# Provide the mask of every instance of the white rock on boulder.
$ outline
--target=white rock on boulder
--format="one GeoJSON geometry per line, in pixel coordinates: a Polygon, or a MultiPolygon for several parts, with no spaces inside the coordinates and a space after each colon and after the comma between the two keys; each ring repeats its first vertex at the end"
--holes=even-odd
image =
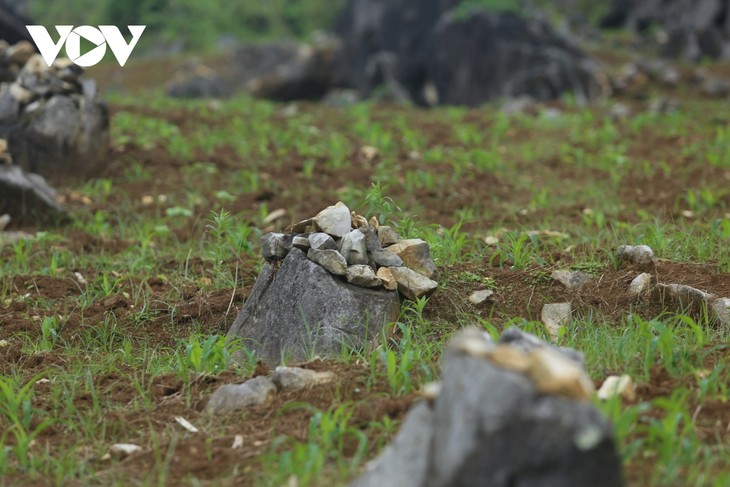
{"type": "Polygon", "coordinates": [[[369,265],[352,265],[347,267],[345,276],[348,282],[348,283],[363,287],[372,288],[379,287],[383,284],[381,280],[369,265]]]}
{"type": "Polygon", "coordinates": [[[397,255],[402,259],[405,266],[413,270],[430,279],[433,277],[436,271],[436,267],[430,255],[430,251],[428,243],[420,239],[409,239],[400,241],[388,247],[389,251],[397,255]]]}
{"type": "Polygon", "coordinates": [[[311,247],[307,253],[307,257],[312,261],[318,264],[334,275],[345,276],[347,269],[347,263],[344,257],[337,250],[316,250],[311,247]]]}
{"type": "Polygon", "coordinates": [[[414,300],[420,297],[429,295],[438,287],[438,283],[415,271],[407,267],[393,267],[389,269],[398,284],[398,291],[407,298],[414,300]]]}
{"type": "Polygon", "coordinates": [[[351,231],[351,216],[349,208],[343,202],[338,202],[336,205],[328,207],[318,213],[314,218],[314,222],[321,231],[338,238],[342,237],[351,231]]]}
{"type": "Polygon", "coordinates": [[[363,265],[368,263],[368,258],[365,237],[363,233],[358,230],[353,230],[342,237],[340,244],[340,252],[349,265],[363,265]]]}

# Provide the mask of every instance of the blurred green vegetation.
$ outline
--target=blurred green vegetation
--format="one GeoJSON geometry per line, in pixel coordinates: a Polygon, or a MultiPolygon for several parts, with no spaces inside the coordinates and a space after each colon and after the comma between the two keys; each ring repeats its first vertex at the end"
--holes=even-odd
{"type": "Polygon", "coordinates": [[[155,45],[180,45],[183,49],[203,50],[215,47],[221,39],[232,37],[247,41],[262,41],[278,38],[306,38],[312,31],[330,28],[337,13],[344,4],[344,0],[251,0],[247,1],[213,0],[84,0],[63,1],[52,0],[29,0],[28,4],[30,16],[35,22],[49,27],[60,24],[87,25],[111,24],[121,26],[135,24],[147,25],[145,34],[140,41],[139,50],[153,49],[155,45]]]}

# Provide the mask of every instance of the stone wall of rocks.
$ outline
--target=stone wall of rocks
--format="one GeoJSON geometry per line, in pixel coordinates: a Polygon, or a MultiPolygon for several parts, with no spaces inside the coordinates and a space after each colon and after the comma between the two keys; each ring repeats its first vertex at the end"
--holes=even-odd
{"type": "Polygon", "coordinates": [[[11,47],[0,42],[0,107],[0,138],[7,140],[7,149],[14,164],[29,172],[37,173],[47,178],[57,179],[71,175],[84,177],[96,173],[105,161],[108,154],[109,138],[109,116],[107,106],[98,100],[95,81],[82,77],[82,70],[66,58],[58,58],[50,68],[29,42],[21,42],[11,47]]]}

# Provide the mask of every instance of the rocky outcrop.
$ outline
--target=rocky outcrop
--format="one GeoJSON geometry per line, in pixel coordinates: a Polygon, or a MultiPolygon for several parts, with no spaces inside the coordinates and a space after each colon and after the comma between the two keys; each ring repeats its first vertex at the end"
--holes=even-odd
{"type": "Polygon", "coordinates": [[[658,37],[661,52],[666,56],[682,58],[698,61],[703,57],[726,58],[730,57],[730,3],[726,0],[614,0],[610,9],[601,22],[601,26],[607,28],[622,28],[626,27],[643,34],[660,29],[658,37]]]}
{"type": "Polygon", "coordinates": [[[336,31],[343,39],[343,67],[346,78],[366,98],[380,85],[386,85],[391,92],[399,86],[419,105],[448,104],[478,105],[490,100],[528,95],[538,100],[556,98],[569,91],[584,99],[596,97],[601,91],[595,75],[596,68],[586,55],[564,36],[558,35],[545,21],[524,18],[512,13],[500,13],[477,10],[465,13],[458,0],[351,0],[339,18],[336,31]]]}

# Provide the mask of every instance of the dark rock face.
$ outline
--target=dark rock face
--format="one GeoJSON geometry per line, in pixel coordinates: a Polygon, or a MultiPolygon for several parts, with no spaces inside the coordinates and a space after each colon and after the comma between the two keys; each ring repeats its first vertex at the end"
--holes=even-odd
{"type": "MultiPolygon", "coordinates": [[[[588,400],[578,400],[559,395],[539,392],[533,382],[523,374],[500,367],[482,357],[478,349],[508,345],[524,351],[550,346],[516,332],[494,344],[488,339],[472,332],[462,332],[450,345],[444,357],[440,392],[432,402],[422,402],[412,408],[391,445],[377,458],[367,465],[363,474],[350,487],[378,487],[389,485],[408,487],[455,487],[459,486],[524,487],[581,487],[585,486],[618,487],[623,484],[620,463],[615,447],[611,425],[588,400]],[[468,340],[472,345],[459,349],[453,345],[468,340]]],[[[559,353],[578,364],[578,355],[560,349],[559,353]]]]}
{"type": "Polygon", "coordinates": [[[444,14],[459,4],[461,0],[350,0],[338,20],[334,31],[343,39],[343,67],[344,75],[363,96],[369,95],[376,86],[387,82],[386,75],[382,70],[375,69],[376,64],[371,58],[383,52],[392,53],[398,62],[391,67],[393,75],[417,103],[425,104],[423,90],[428,80],[428,61],[432,51],[434,42],[433,36],[435,27],[444,14]]]}
{"type": "Polygon", "coordinates": [[[167,85],[167,95],[180,98],[226,97],[240,91],[245,90],[256,96],[279,101],[303,100],[319,100],[336,84],[335,64],[337,60],[338,47],[336,42],[329,40],[310,46],[285,41],[262,45],[249,45],[238,48],[230,56],[229,66],[225,69],[213,70],[199,64],[192,64],[179,71],[167,85]]]}
{"type": "Polygon", "coordinates": [[[510,12],[496,13],[476,11],[464,18],[449,15],[443,18],[437,28],[434,54],[430,58],[430,72],[438,93],[440,102],[450,104],[477,105],[490,100],[528,95],[537,100],[557,98],[566,92],[572,92],[578,97],[585,100],[593,98],[600,94],[600,88],[594,76],[596,67],[580,50],[565,38],[556,34],[546,23],[536,20],[528,21],[510,12]]]}
{"type": "Polygon", "coordinates": [[[0,1],[0,38],[11,44],[14,44],[23,40],[28,41],[32,40],[25,26],[33,23],[19,13],[17,8],[13,4],[19,2],[13,2],[6,0],[0,1]]]}
{"type": "Polygon", "coordinates": [[[397,293],[381,290],[372,290],[348,284],[336,278],[319,265],[307,259],[306,254],[297,248],[292,248],[277,270],[272,264],[265,264],[246,303],[227,335],[242,337],[246,345],[253,350],[260,359],[270,364],[276,364],[287,358],[302,360],[313,354],[339,353],[343,344],[358,347],[379,336],[384,325],[397,319],[400,303],[397,293]]]}
{"type": "Polygon", "coordinates": [[[583,98],[592,98],[600,93],[594,67],[588,58],[567,39],[556,34],[547,23],[539,20],[528,20],[511,13],[499,13],[476,10],[469,13],[454,10],[461,2],[457,0],[351,0],[339,19],[336,30],[343,40],[343,67],[345,76],[363,97],[368,97],[379,84],[402,97],[399,86],[418,105],[442,103],[474,106],[498,98],[529,95],[537,99],[551,99],[570,91],[583,98]]]}
{"type": "Polygon", "coordinates": [[[0,214],[9,214],[14,222],[19,224],[28,223],[56,223],[61,221],[65,215],[64,211],[56,201],[56,193],[40,175],[26,173],[16,166],[0,164],[0,214]]]}
{"type": "Polygon", "coordinates": [[[654,26],[660,27],[668,37],[662,48],[662,53],[669,57],[679,57],[694,60],[698,60],[704,56],[715,58],[730,58],[730,2],[726,0],[614,0],[610,9],[601,22],[601,26],[607,28],[620,28],[627,27],[643,34],[654,26]]]}

